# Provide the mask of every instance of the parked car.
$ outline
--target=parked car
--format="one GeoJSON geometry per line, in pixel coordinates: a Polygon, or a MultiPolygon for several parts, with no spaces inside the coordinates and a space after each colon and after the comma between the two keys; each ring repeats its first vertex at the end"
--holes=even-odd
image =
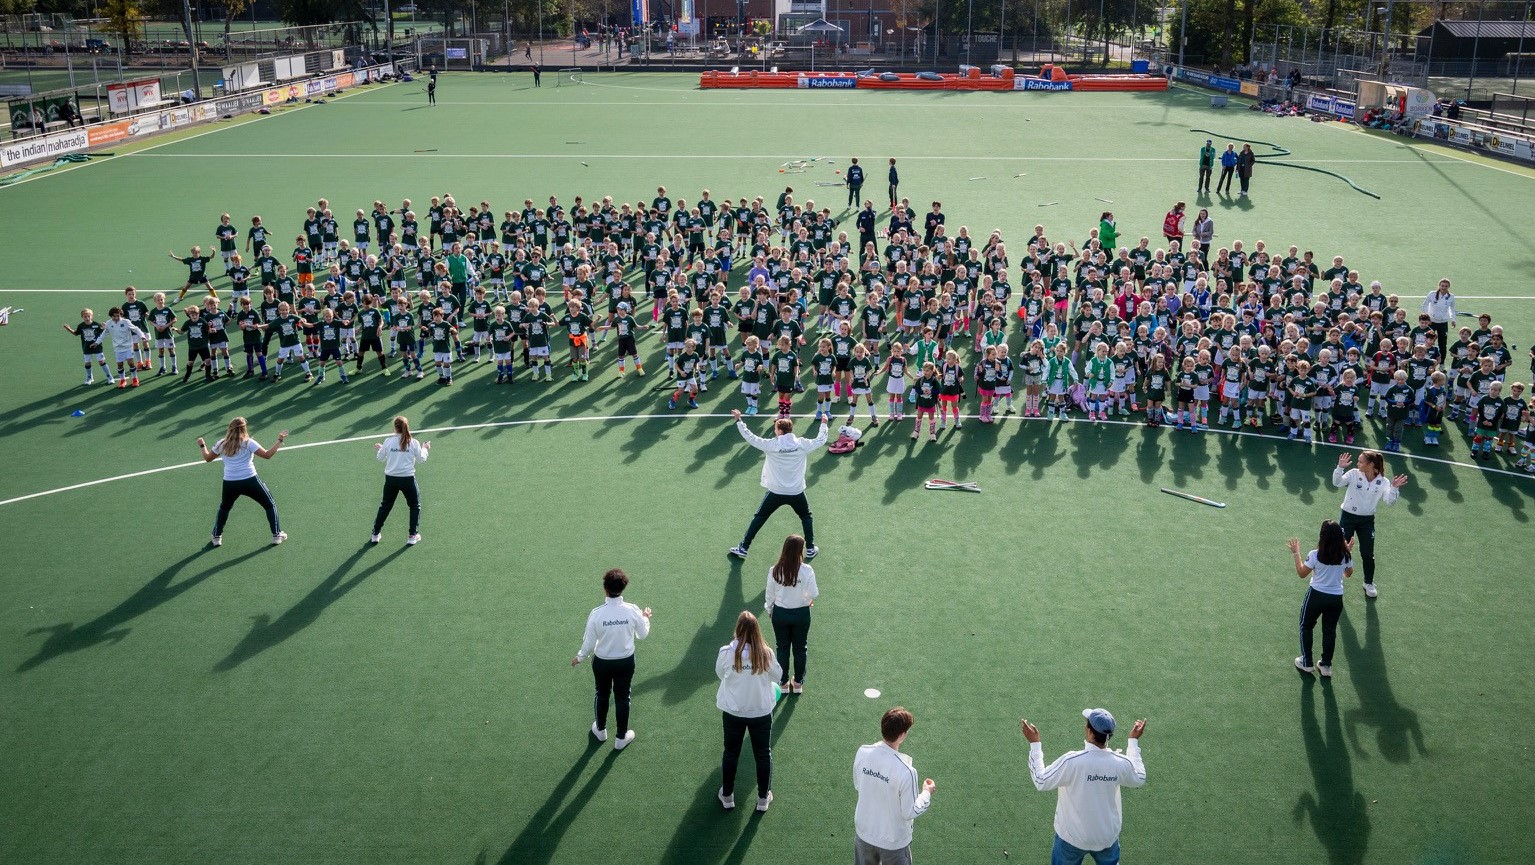
{"type": "Polygon", "coordinates": [[[84,39],[83,49],[88,52],[93,54],[100,53],[109,53],[114,50],[112,45],[104,39],[94,38],[84,39]]]}

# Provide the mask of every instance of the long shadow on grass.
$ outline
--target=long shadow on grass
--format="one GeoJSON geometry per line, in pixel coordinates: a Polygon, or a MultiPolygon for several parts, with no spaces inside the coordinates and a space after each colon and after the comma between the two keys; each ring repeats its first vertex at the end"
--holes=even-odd
{"type": "Polygon", "coordinates": [[[170,601],[221,571],[234,567],[267,551],[271,546],[265,546],[231,559],[222,560],[192,576],[177,582],[176,577],[192,563],[206,556],[218,554],[210,547],[202,548],[168,567],[111,610],[84,624],[65,623],[31,630],[28,635],[48,634],[47,639],[34,655],[18,666],[17,672],[25,672],[59,656],[109,642],[116,644],[128,636],[132,629],[123,626],[136,618],[170,601]]]}
{"type": "Polygon", "coordinates": [[[226,671],[234,668],[264,651],[280,644],[315,622],[326,609],[370,576],[387,566],[406,551],[407,547],[401,547],[343,582],[344,578],[369,550],[365,547],[354,553],[303,598],[274,620],[265,614],[254,616],[250,632],[228,655],[214,666],[214,671],[226,671]]]}
{"type": "MultiPolygon", "coordinates": [[[[1335,694],[1330,680],[1323,680],[1319,685],[1314,677],[1302,674],[1301,727],[1308,760],[1316,789],[1302,794],[1292,811],[1295,822],[1308,818],[1332,865],[1355,865],[1366,860],[1370,830],[1369,817],[1364,795],[1353,787],[1349,748],[1345,740],[1335,694]],[[1325,733],[1316,716],[1315,691],[1319,687],[1323,694],[1326,728],[1325,733]]],[[[1348,671],[1351,678],[1357,671],[1351,664],[1348,671]]]]}
{"type": "MultiPolygon", "coordinates": [[[[754,764],[749,747],[743,743],[742,761],[736,784],[736,809],[725,813],[716,798],[722,779],[714,769],[695,792],[687,810],[678,821],[674,834],[660,861],[669,865],[705,865],[712,862],[721,865],[739,865],[746,857],[764,814],[755,811],[756,781],[754,764]]],[[[770,742],[776,747],[795,710],[797,698],[785,697],[775,710],[770,742]]]]}
{"type": "Polygon", "coordinates": [[[1416,750],[1420,756],[1427,753],[1416,712],[1400,704],[1394,695],[1389,681],[1380,634],[1380,625],[1376,602],[1368,601],[1366,607],[1365,635],[1362,644],[1348,616],[1341,623],[1343,652],[1346,662],[1348,677],[1354,684],[1360,703],[1360,707],[1346,712],[1345,724],[1354,752],[1361,757],[1367,756],[1359,740],[1359,726],[1375,728],[1377,746],[1382,757],[1392,763],[1410,762],[1416,750]]]}
{"type": "MultiPolygon", "coordinates": [[[[609,748],[606,756],[591,777],[574,796],[569,796],[572,788],[602,745],[593,738],[588,737],[588,744],[581,756],[554,788],[540,809],[529,818],[523,829],[498,861],[498,865],[539,865],[552,861],[561,841],[610,770],[619,752],[609,748]]],[[[484,865],[488,860],[483,850],[476,860],[476,865],[484,865]]]]}
{"type": "Polygon", "coordinates": [[[632,697],[658,690],[663,690],[662,699],[663,705],[676,705],[691,697],[696,691],[713,681],[713,662],[722,646],[729,642],[737,618],[742,610],[749,609],[742,582],[742,560],[731,559],[727,576],[721,592],[721,604],[713,622],[700,626],[678,663],[670,670],[652,677],[633,686],[632,697]]]}

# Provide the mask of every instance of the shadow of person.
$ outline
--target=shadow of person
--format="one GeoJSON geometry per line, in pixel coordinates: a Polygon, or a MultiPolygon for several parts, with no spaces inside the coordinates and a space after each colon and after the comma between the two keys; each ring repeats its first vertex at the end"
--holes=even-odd
{"type": "MultiPolygon", "coordinates": [[[[571,790],[598,750],[605,746],[589,736],[587,746],[581,756],[549,794],[544,804],[530,817],[522,830],[498,861],[498,865],[538,865],[552,861],[562,839],[609,772],[619,752],[607,746],[607,754],[594,773],[574,796],[569,796],[571,790]]],[[[482,852],[476,861],[481,864],[486,861],[486,854],[482,852]]]]}
{"type": "Polygon", "coordinates": [[[1364,794],[1353,787],[1349,749],[1344,737],[1335,695],[1330,681],[1324,679],[1320,685],[1311,675],[1302,675],[1301,722],[1303,739],[1315,789],[1302,794],[1293,809],[1293,819],[1298,823],[1306,817],[1333,865],[1355,865],[1366,860],[1370,827],[1364,794]],[[1315,691],[1319,686],[1322,690],[1325,710],[1326,735],[1316,718],[1315,691]]]}
{"type": "Polygon", "coordinates": [[[251,630],[227,656],[214,665],[214,670],[219,672],[231,670],[255,656],[281,643],[315,622],[326,609],[370,576],[385,567],[409,549],[403,546],[342,583],[342,579],[368,551],[370,547],[364,547],[355,552],[303,598],[274,620],[264,614],[253,616],[251,630]]]}
{"type": "MultiPolygon", "coordinates": [[[[736,785],[736,806],[734,812],[724,813],[716,797],[721,784],[718,762],[699,787],[683,815],[679,818],[674,834],[660,860],[668,865],[703,865],[708,862],[723,865],[739,865],[746,857],[764,814],[755,811],[756,795],[755,769],[749,739],[743,747],[736,785]],[[746,816],[745,825],[741,826],[743,812],[746,816]]],[[[798,699],[786,696],[778,702],[769,741],[775,749],[795,710],[798,699]]],[[[720,739],[714,739],[714,746],[722,750],[720,739]]]]}
{"type": "Polygon", "coordinates": [[[131,628],[122,627],[132,620],[170,601],[221,571],[234,567],[268,550],[267,545],[234,558],[219,561],[202,571],[177,583],[175,578],[190,564],[215,551],[212,547],[201,548],[168,567],[111,610],[84,624],[65,623],[31,630],[27,635],[48,634],[47,638],[34,655],[21,663],[15,671],[25,672],[61,655],[109,642],[118,643],[130,633],[131,628]]]}
{"type": "Polygon", "coordinates": [[[713,665],[721,647],[730,642],[736,620],[742,610],[749,609],[743,586],[741,560],[732,558],[722,592],[720,605],[712,623],[701,624],[675,667],[633,685],[632,697],[658,690],[662,691],[663,705],[676,705],[689,698],[698,690],[714,680],[713,665]]]}
{"type": "Polygon", "coordinates": [[[1349,710],[1345,716],[1345,725],[1355,752],[1361,756],[1368,756],[1359,742],[1358,729],[1362,726],[1375,728],[1377,746],[1382,757],[1391,763],[1404,763],[1412,760],[1414,747],[1420,756],[1428,755],[1416,712],[1400,704],[1395,697],[1390,684],[1379,633],[1380,625],[1376,602],[1367,602],[1364,640],[1361,644],[1349,616],[1344,615],[1341,626],[1342,646],[1348,678],[1353,682],[1360,704],[1358,708],[1349,710]]]}

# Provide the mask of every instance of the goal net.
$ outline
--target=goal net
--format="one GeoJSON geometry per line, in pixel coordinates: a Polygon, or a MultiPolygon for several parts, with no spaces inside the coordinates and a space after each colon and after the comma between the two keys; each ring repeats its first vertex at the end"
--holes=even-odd
{"type": "Polygon", "coordinates": [[[556,86],[578,85],[582,83],[582,68],[565,68],[559,70],[556,79],[556,86]]]}

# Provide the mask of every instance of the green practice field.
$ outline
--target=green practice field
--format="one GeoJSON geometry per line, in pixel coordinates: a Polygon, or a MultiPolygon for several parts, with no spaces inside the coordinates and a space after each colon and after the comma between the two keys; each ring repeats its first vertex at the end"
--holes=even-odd
{"type": "MultiPolygon", "coordinates": [[[[1,332],[0,613],[0,861],[11,863],[833,863],[851,859],[854,749],[878,738],[878,715],[900,703],[918,718],[905,749],[938,792],[915,830],[921,863],[1047,862],[1055,797],[1032,790],[1018,718],[1040,725],[1048,759],[1080,744],[1083,707],[1107,706],[1125,730],[1144,716],[1148,786],[1124,795],[1127,862],[1488,863],[1519,861],[1535,841],[1525,808],[1535,604],[1527,567],[1535,484],[1505,457],[1478,463],[1455,425],[1435,450],[1414,433],[1387,466],[1412,480],[1379,522],[1379,600],[1350,585],[1332,681],[1296,677],[1296,620],[1303,593],[1283,541],[1311,542],[1342,499],[1327,477],[1343,449],[1255,435],[1010,419],[915,443],[906,424],[874,428],[852,456],[815,455],[809,472],[821,552],[807,691],[776,709],[772,810],[752,813],[750,756],[743,760],[735,813],[718,809],[720,725],[712,663],[741,609],[758,610],[777,540],[799,526],[786,509],[773,518],[744,564],[726,559],[758,500],[760,459],[729,424],[739,390],[721,376],[694,411],[668,411],[656,337],[642,338],[651,376],[618,378],[611,339],[595,354],[591,381],[493,387],[490,364],[462,368],[452,389],[367,372],[349,384],[148,381],[135,391],[80,387],[79,340],[59,330],[88,305],[103,317],[124,284],[172,292],[186,273],[165,251],[212,245],[219,213],[263,215],[283,256],[307,206],[326,196],[344,223],[354,208],[444,194],[504,211],[529,198],[647,200],[664,184],[674,198],[775,196],[785,185],[841,211],[837,169],[855,154],[871,171],[865,195],[882,204],[885,157],[895,156],[919,214],[932,199],[979,237],[1001,228],[1019,255],[1034,224],[1080,244],[1108,208],[1129,240],[1158,234],[1173,200],[1212,208],[1219,238],[1338,254],[1414,309],[1440,275],[1452,277],[1463,308],[1505,325],[1523,381],[1535,332],[1531,171],[1339,126],[1209,109],[1206,94],[978,94],[697,91],[695,76],[610,75],[556,88],[534,90],[527,75],[444,75],[432,110],[419,83],[360,88],[324,104],[194,130],[0,189],[0,306],[24,307],[1,332]],[[608,566],[631,574],[630,601],[655,608],[652,636],[639,646],[631,747],[620,754],[591,741],[591,671],[569,665],[608,566]],[[292,539],[273,549],[259,507],[237,504],[221,549],[207,547],[220,470],[197,462],[196,436],[214,440],[237,413],[265,445],[288,428],[289,446],[260,467],[292,539]],[[436,445],[422,472],[425,541],[406,548],[403,503],[376,547],[365,544],[381,484],[372,446],[399,412],[436,445]],[[1194,197],[1195,154],[1205,138],[1271,141],[1382,196],[1370,199],[1330,176],[1259,163],[1250,199],[1194,197]],[[981,494],[923,491],[933,476],[979,483],[981,494]],[[1219,510],[1158,493],[1166,485],[1227,503],[1219,510]],[[779,174],[781,163],[821,156],[804,174],[779,174]]],[[[1357,444],[1380,445],[1373,423],[1357,444]]]]}

